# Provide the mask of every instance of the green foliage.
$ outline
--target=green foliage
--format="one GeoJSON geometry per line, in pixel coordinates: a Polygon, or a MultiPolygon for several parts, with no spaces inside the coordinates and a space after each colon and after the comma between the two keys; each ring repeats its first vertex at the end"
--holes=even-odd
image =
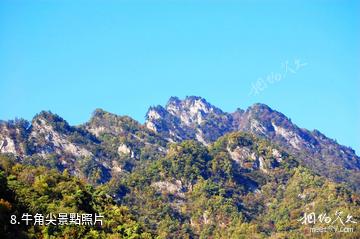
{"type": "MultiPolygon", "coordinates": [[[[35,167],[16,164],[11,169],[6,171],[0,170],[0,235],[4,238],[13,238],[17,237],[24,238],[109,238],[152,238],[152,234],[145,232],[143,226],[137,222],[135,218],[130,214],[128,208],[124,206],[117,205],[112,198],[106,193],[102,187],[96,188],[86,184],[78,179],[69,175],[68,171],[64,171],[61,175],[57,170],[49,170],[44,167],[35,167]],[[104,215],[104,222],[103,226],[67,225],[69,226],[26,226],[10,225],[10,216],[13,215],[21,216],[25,212],[32,214],[40,213],[44,215],[51,213],[87,213],[104,215]]],[[[2,162],[1,168],[5,168],[2,162]]]]}
{"type": "MultiPolygon", "coordinates": [[[[60,173],[56,164],[60,159],[67,161],[66,157],[49,157],[49,162],[40,162],[40,158],[25,159],[20,164],[18,159],[0,154],[0,234],[8,238],[191,238],[306,238],[307,227],[298,221],[305,212],[327,213],[332,215],[338,210],[355,216],[358,222],[360,197],[340,184],[336,184],[300,165],[296,158],[267,141],[248,134],[238,132],[226,135],[207,147],[195,141],[190,140],[167,145],[163,153],[152,148],[151,139],[157,140],[157,136],[141,132],[140,126],[126,118],[115,118],[110,114],[100,111],[92,123],[100,124],[103,117],[112,119],[112,125],[125,124],[129,133],[119,132],[115,135],[110,132],[103,133],[100,137],[105,143],[100,147],[109,147],[114,151],[109,158],[123,165],[129,164],[132,168],[113,175],[107,172],[100,162],[91,157],[77,159],[73,168],[65,169],[60,173]],[[104,225],[96,227],[82,226],[18,227],[14,228],[9,225],[9,218],[11,214],[19,215],[23,212],[38,213],[42,214],[63,212],[90,213],[104,214],[104,225]],[[125,144],[133,150],[137,156],[125,155],[119,156],[114,148],[120,143],[125,144]],[[75,171],[79,177],[71,176],[75,171]]],[[[342,235],[346,238],[359,238],[358,226],[354,225],[354,233],[342,235]]],[[[318,238],[338,238],[336,234],[326,233],[318,238]]]]}
{"type": "Polygon", "coordinates": [[[210,158],[207,149],[198,142],[189,140],[181,143],[179,145],[175,144],[171,145],[167,157],[161,161],[161,171],[166,174],[166,176],[178,179],[185,183],[192,185],[200,176],[204,178],[208,177],[208,169],[207,164],[210,158]]]}

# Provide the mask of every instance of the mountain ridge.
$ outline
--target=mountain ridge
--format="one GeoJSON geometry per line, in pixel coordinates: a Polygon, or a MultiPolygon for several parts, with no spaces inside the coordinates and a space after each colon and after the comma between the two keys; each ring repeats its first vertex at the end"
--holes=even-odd
{"type": "Polygon", "coordinates": [[[232,113],[225,112],[198,96],[188,96],[182,100],[177,97],[171,97],[165,106],[158,105],[149,107],[144,125],[128,116],[120,116],[101,109],[96,109],[89,121],[77,126],[71,126],[61,117],[48,111],[43,111],[33,117],[31,122],[25,120],[7,121],[0,121],[0,153],[12,153],[20,157],[30,156],[36,154],[42,156],[53,154],[58,156],[64,154],[69,156],[74,160],[79,157],[90,158],[95,162],[100,162],[108,171],[112,170],[114,162],[108,162],[109,155],[120,155],[136,159],[161,155],[166,151],[166,144],[172,142],[181,142],[185,140],[195,140],[205,145],[209,145],[225,134],[238,131],[251,133],[277,144],[297,157],[306,166],[335,181],[349,183],[353,189],[360,184],[360,159],[353,149],[339,144],[317,130],[309,130],[297,127],[288,117],[264,104],[260,103],[253,104],[245,110],[239,109],[232,113]],[[337,172],[336,168],[342,168],[343,172],[337,172]]]}
{"type": "MultiPolygon", "coordinates": [[[[319,215],[325,213],[332,217],[339,211],[358,220],[360,201],[358,183],[358,156],[351,150],[338,144],[319,132],[299,128],[284,115],[263,104],[256,104],[245,110],[238,109],[233,113],[227,113],[209,103],[201,97],[188,97],[183,100],[173,97],[166,106],[149,107],[147,122],[142,124],[128,116],[120,116],[97,108],[89,121],[77,126],[71,126],[61,116],[44,111],[36,115],[31,122],[20,120],[0,122],[0,140],[1,144],[0,163],[0,206],[5,205],[7,215],[17,214],[26,210],[32,213],[50,214],[56,205],[60,205],[59,210],[83,210],[87,212],[105,212],[107,226],[103,228],[84,229],[78,232],[76,238],[83,238],[91,234],[99,238],[120,238],[132,235],[138,238],[239,238],[239,234],[246,238],[308,238],[310,226],[300,223],[301,216],[313,212],[319,215]],[[126,209],[125,217],[127,221],[116,221],[120,208],[126,209]]],[[[43,238],[44,234],[60,237],[74,237],[72,226],[55,226],[47,231],[32,226],[21,230],[34,238],[43,238]]],[[[5,230],[10,235],[16,234],[8,220],[0,218],[1,229],[5,230]]],[[[346,224],[354,227],[354,233],[347,234],[344,238],[359,238],[358,224],[346,224]]],[[[337,238],[337,232],[328,232],[322,238],[337,238]]],[[[323,223],[318,226],[328,226],[323,223]]]]}

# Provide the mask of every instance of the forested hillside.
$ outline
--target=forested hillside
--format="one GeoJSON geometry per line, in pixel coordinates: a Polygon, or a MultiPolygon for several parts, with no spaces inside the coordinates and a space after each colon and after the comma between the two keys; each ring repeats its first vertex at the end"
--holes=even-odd
{"type": "Polygon", "coordinates": [[[171,98],[166,108],[151,106],[144,126],[127,116],[120,116],[97,109],[88,123],[73,127],[59,116],[50,112],[41,112],[30,122],[23,120],[0,122],[1,151],[0,160],[0,238],[359,238],[360,195],[355,192],[359,189],[356,183],[359,169],[359,158],[354,151],[327,138],[319,132],[300,129],[284,116],[263,105],[256,105],[245,111],[239,110],[233,114],[225,113],[197,97],[190,97],[182,101],[176,98],[171,98]],[[314,228],[331,228],[324,232],[313,232],[314,228]],[[41,214],[45,223],[39,224],[41,214]],[[51,216],[55,216],[55,221],[50,223],[51,216]]]}

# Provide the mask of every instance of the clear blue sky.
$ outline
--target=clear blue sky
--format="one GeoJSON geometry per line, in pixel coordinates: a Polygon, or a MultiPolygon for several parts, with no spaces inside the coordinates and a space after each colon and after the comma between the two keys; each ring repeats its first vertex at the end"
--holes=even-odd
{"type": "Polygon", "coordinates": [[[1,0],[0,8],[0,119],[12,119],[16,117],[30,119],[40,110],[49,110],[60,115],[72,124],[78,124],[87,121],[95,107],[123,115],[129,115],[143,123],[145,113],[150,105],[165,104],[170,96],[199,95],[226,111],[233,112],[237,107],[245,108],[256,102],[265,103],[287,115],[300,127],[319,130],[342,144],[350,146],[360,153],[360,1],[225,1],[112,1],[31,1],[1,0]],[[265,78],[272,73],[283,74],[287,71],[286,75],[279,81],[265,78]],[[296,59],[305,65],[293,73],[296,59]],[[256,94],[251,87],[259,87],[256,94]]]}

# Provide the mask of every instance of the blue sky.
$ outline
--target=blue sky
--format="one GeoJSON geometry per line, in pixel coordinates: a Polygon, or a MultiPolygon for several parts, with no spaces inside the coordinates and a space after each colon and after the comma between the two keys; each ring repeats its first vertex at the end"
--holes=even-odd
{"type": "Polygon", "coordinates": [[[319,130],[340,143],[351,147],[360,152],[360,7],[359,1],[256,1],[35,1],[1,0],[0,8],[0,118],[5,120],[19,117],[30,119],[40,110],[50,110],[60,115],[72,124],[78,124],[87,121],[96,107],[122,115],[129,115],[143,123],[148,106],[166,103],[169,96],[199,95],[226,111],[233,112],[237,107],[245,108],[256,102],[263,102],[287,115],[300,127],[319,130]]]}

